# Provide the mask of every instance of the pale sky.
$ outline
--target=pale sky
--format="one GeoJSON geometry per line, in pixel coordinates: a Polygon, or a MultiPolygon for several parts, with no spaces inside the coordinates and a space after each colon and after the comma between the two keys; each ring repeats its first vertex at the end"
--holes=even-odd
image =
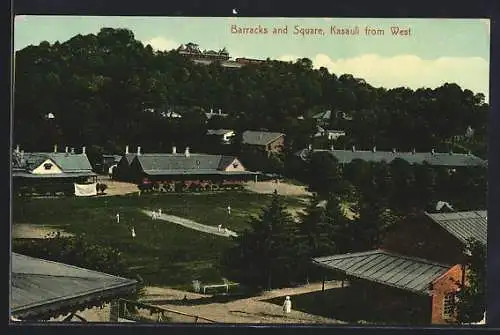
{"type": "Polygon", "coordinates": [[[476,93],[483,93],[489,102],[489,70],[490,36],[489,19],[407,19],[323,18],[245,18],[127,17],[55,16],[23,16],[16,16],[14,32],[14,42],[16,50],[45,41],[52,43],[56,41],[63,42],[78,34],[97,34],[102,27],[123,28],[130,29],[138,40],[158,50],[169,50],[189,42],[198,43],[201,49],[219,49],[226,47],[232,57],[266,58],[288,60],[304,57],[311,59],[315,67],[325,66],[337,75],[348,73],[365,80],[372,85],[390,88],[403,86],[415,89],[422,87],[435,88],[447,82],[453,82],[476,93]],[[233,24],[239,27],[266,27],[269,34],[235,34],[230,31],[233,24]],[[292,34],[296,25],[305,28],[322,28],[326,34],[303,36],[292,34]],[[330,34],[332,25],[338,28],[359,28],[359,35],[345,36],[330,34]],[[391,25],[405,29],[410,28],[410,36],[392,36],[391,25]],[[384,35],[366,36],[365,27],[384,30],[384,35]],[[272,27],[288,27],[288,34],[272,35],[272,27]]]}

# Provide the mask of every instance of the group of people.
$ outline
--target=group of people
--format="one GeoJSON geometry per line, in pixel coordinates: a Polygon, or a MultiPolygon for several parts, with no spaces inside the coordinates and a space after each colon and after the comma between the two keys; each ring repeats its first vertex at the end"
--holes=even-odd
{"type": "Polygon", "coordinates": [[[224,227],[224,229],[220,223],[218,226],[218,232],[225,232],[223,233],[227,234],[229,233],[228,229],[224,227]]]}
{"type": "Polygon", "coordinates": [[[152,214],[152,219],[155,220],[159,218],[159,216],[160,218],[162,214],[162,210],[160,209],[156,210],[158,211],[153,211],[152,214]]]}

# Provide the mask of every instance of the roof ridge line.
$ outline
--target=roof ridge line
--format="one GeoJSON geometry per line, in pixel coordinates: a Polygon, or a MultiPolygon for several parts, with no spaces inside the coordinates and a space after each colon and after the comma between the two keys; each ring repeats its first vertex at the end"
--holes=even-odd
{"type": "Polygon", "coordinates": [[[23,254],[12,252],[11,255],[11,266],[13,262],[12,259],[12,255],[16,255],[32,259],[37,261],[41,261],[49,263],[57,264],[58,265],[62,265],[76,269],[83,270],[91,272],[98,274],[103,274],[107,276],[113,277],[121,279],[128,279],[126,278],[117,276],[102,272],[94,270],[88,269],[65,263],[49,260],[35,257],[29,256],[23,254]]]}

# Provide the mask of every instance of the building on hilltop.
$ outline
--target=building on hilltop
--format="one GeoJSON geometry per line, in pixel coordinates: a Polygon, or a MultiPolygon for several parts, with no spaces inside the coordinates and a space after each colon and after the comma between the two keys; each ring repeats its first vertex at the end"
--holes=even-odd
{"type": "Polygon", "coordinates": [[[243,150],[255,150],[259,151],[268,155],[280,153],[283,151],[284,145],[285,134],[277,132],[255,131],[247,130],[242,133],[242,144],[243,150]]]}

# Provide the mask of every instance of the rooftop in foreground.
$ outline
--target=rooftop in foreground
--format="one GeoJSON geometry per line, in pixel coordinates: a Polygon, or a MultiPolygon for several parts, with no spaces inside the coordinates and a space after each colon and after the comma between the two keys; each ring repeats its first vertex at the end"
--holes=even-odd
{"type": "Polygon", "coordinates": [[[133,292],[136,288],[137,281],[111,275],[66,264],[27,256],[12,252],[11,259],[12,270],[11,277],[10,309],[13,316],[22,319],[61,315],[69,309],[76,310],[82,309],[89,304],[110,300],[117,296],[133,292]]]}
{"type": "Polygon", "coordinates": [[[382,250],[374,250],[372,251],[343,254],[314,258],[313,263],[328,269],[340,271],[350,276],[390,286],[420,294],[431,295],[430,284],[443,275],[449,270],[451,266],[437,263],[418,258],[410,257],[397,254],[382,250]]]}

